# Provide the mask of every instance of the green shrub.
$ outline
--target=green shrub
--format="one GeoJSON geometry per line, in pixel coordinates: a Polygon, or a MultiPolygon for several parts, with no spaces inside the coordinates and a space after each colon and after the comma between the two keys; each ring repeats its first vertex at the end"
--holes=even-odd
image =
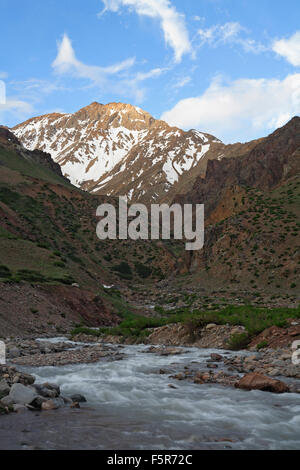
{"type": "Polygon", "coordinates": [[[268,347],[268,341],[265,340],[263,341],[256,346],[257,350],[263,349],[268,347]]]}
{"type": "Polygon", "coordinates": [[[250,340],[250,337],[248,333],[243,333],[239,334],[234,334],[230,339],[227,346],[229,350],[237,351],[242,349],[246,349],[249,344],[250,340]]]}
{"type": "Polygon", "coordinates": [[[39,271],[24,269],[20,269],[22,270],[18,270],[16,274],[17,279],[18,279],[29,282],[46,282],[47,280],[44,275],[42,275],[39,271]]]}
{"type": "Polygon", "coordinates": [[[109,289],[110,288],[104,288],[104,292],[110,296],[115,296],[121,298],[121,293],[117,288],[113,288],[109,289]]]}
{"type": "Polygon", "coordinates": [[[57,261],[52,264],[56,267],[65,268],[66,266],[64,262],[60,261],[57,261]]]}
{"type": "Polygon", "coordinates": [[[8,267],[4,265],[0,265],[0,278],[8,279],[11,278],[12,275],[8,267]]]}
{"type": "Polygon", "coordinates": [[[52,247],[48,244],[50,243],[45,242],[41,242],[36,245],[40,248],[46,249],[50,249],[52,247]]]}
{"type": "Polygon", "coordinates": [[[112,269],[117,272],[124,274],[132,274],[132,272],[131,268],[128,263],[123,261],[119,265],[115,265],[112,269]]]}
{"type": "Polygon", "coordinates": [[[137,273],[141,278],[145,279],[149,277],[151,277],[150,276],[152,272],[151,268],[141,263],[135,263],[135,269],[137,273]]]}
{"type": "Polygon", "coordinates": [[[99,337],[101,333],[97,330],[94,330],[86,327],[78,326],[71,331],[71,336],[73,337],[80,334],[85,334],[89,336],[94,336],[99,337]]]}

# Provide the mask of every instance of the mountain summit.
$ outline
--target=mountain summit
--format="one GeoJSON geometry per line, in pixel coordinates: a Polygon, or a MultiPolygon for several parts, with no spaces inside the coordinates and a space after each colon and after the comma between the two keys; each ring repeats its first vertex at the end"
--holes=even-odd
{"type": "Polygon", "coordinates": [[[95,102],[73,114],[61,114],[55,113],[33,118],[13,128],[13,132],[28,150],[38,149],[50,153],[55,162],[59,163],[65,176],[75,185],[91,192],[110,195],[128,195],[129,199],[153,201],[160,199],[179,181],[182,176],[197,167],[197,173],[205,172],[208,158],[221,158],[224,145],[213,136],[193,130],[187,132],[170,126],[163,121],[154,119],[150,114],[130,104],[112,103],[105,105],[95,102]]]}

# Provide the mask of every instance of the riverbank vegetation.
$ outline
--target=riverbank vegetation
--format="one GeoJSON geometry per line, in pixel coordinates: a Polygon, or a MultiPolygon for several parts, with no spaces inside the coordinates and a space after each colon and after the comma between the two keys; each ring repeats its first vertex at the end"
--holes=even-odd
{"type": "Polygon", "coordinates": [[[73,336],[82,333],[99,337],[103,335],[118,336],[126,338],[131,337],[141,341],[150,335],[153,328],[161,327],[170,324],[181,323],[188,327],[191,332],[201,329],[211,323],[219,325],[243,326],[245,329],[245,334],[233,336],[227,346],[231,349],[239,349],[247,346],[253,337],[255,337],[267,328],[274,326],[284,328],[288,326],[288,319],[300,319],[300,304],[298,308],[260,308],[249,305],[239,306],[231,306],[213,311],[208,311],[192,310],[189,308],[183,308],[171,310],[166,310],[160,306],[155,308],[155,314],[151,317],[145,317],[133,312],[129,305],[122,299],[118,293],[114,292],[107,295],[114,306],[115,311],[122,319],[118,326],[110,328],[101,328],[98,330],[92,330],[83,325],[79,326],[72,331],[73,336]]]}

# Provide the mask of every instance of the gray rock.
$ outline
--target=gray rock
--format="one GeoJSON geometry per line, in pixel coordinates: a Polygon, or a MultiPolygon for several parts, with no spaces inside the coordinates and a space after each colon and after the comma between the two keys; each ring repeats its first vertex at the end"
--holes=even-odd
{"type": "Polygon", "coordinates": [[[280,375],[280,371],[277,369],[271,369],[268,373],[269,376],[273,377],[278,376],[280,375]]]}
{"type": "Polygon", "coordinates": [[[3,404],[5,406],[9,406],[13,405],[13,401],[12,400],[9,396],[9,395],[0,400],[1,404],[3,404]]]}
{"type": "Polygon", "coordinates": [[[6,380],[4,379],[0,381],[0,398],[8,395],[10,391],[10,388],[6,380]]]}
{"type": "Polygon", "coordinates": [[[8,356],[11,358],[16,358],[20,357],[21,353],[19,349],[16,347],[13,346],[9,348],[8,352],[8,356]]]}
{"type": "Polygon", "coordinates": [[[58,385],[46,382],[47,383],[42,384],[43,387],[50,390],[55,390],[57,392],[57,396],[61,395],[60,394],[60,387],[58,385]]]}
{"type": "Polygon", "coordinates": [[[72,404],[73,402],[70,398],[62,396],[59,398],[62,398],[64,402],[64,404],[72,404]]]}
{"type": "Polygon", "coordinates": [[[52,400],[55,404],[57,407],[58,408],[64,407],[65,403],[63,398],[61,397],[57,397],[59,398],[56,398],[52,400]]]}
{"type": "Polygon", "coordinates": [[[30,385],[34,384],[35,380],[35,377],[29,374],[23,373],[22,374],[22,380],[26,382],[26,384],[30,385]]]}
{"type": "Polygon", "coordinates": [[[15,383],[12,387],[9,394],[9,398],[11,399],[14,404],[18,404],[25,405],[30,404],[37,396],[36,390],[30,387],[27,387],[19,383],[15,383]]]}
{"type": "Polygon", "coordinates": [[[75,403],[75,402],[80,403],[85,403],[87,402],[86,398],[82,395],[78,394],[74,394],[76,395],[71,396],[71,400],[75,403]]]}
{"type": "Polygon", "coordinates": [[[279,360],[274,360],[272,363],[273,366],[280,367],[284,367],[286,366],[285,361],[279,360]]]}
{"type": "Polygon", "coordinates": [[[217,369],[218,367],[218,365],[213,363],[209,363],[208,365],[207,363],[207,368],[212,369],[217,369]]]}
{"type": "Polygon", "coordinates": [[[293,366],[293,365],[289,367],[285,370],[285,376],[295,378],[300,378],[300,371],[299,366],[293,366]]]}
{"type": "Polygon", "coordinates": [[[26,406],[18,404],[14,404],[13,407],[14,412],[20,413],[21,412],[27,411],[27,410],[26,406]]]}
{"type": "Polygon", "coordinates": [[[42,396],[37,396],[33,401],[29,403],[30,407],[31,408],[40,410],[42,407],[43,403],[47,401],[48,399],[42,396]]]}
{"type": "Polygon", "coordinates": [[[58,392],[56,390],[44,387],[44,385],[34,385],[34,387],[36,391],[38,394],[39,395],[46,398],[55,398],[58,396],[58,392]]]}

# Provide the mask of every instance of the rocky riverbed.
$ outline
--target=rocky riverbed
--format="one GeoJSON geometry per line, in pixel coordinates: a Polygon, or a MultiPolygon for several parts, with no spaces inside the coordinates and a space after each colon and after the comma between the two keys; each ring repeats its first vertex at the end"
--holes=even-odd
{"type": "Polygon", "coordinates": [[[38,411],[47,411],[59,409],[65,406],[80,407],[79,403],[86,400],[80,394],[69,397],[61,395],[60,387],[55,384],[46,382],[44,383],[35,383],[36,379],[33,375],[18,371],[15,367],[4,365],[0,367],[0,414],[7,414],[11,412],[38,411]]]}
{"type": "Polygon", "coordinates": [[[43,435],[47,443],[46,448],[60,449],[85,448],[111,448],[110,442],[115,442],[114,448],[136,448],[137,438],[142,448],[156,448],[161,444],[152,436],[162,435],[162,449],[173,448],[185,449],[202,448],[300,448],[300,441],[293,439],[293,433],[299,434],[300,428],[297,418],[300,412],[300,366],[292,363],[292,348],[284,345],[283,336],[291,341],[295,336],[276,332],[282,346],[257,350],[255,344],[250,345],[251,351],[234,352],[219,348],[220,338],[244,331],[242,327],[219,326],[212,324],[205,328],[194,342],[187,347],[186,342],[190,341],[187,331],[178,325],[155,329],[150,337],[156,344],[125,345],[121,343],[123,339],[80,335],[75,338],[70,337],[37,339],[6,338],[8,365],[0,366],[0,408],[2,431],[0,426],[0,448],[21,448],[17,441],[23,442],[21,429],[28,427],[31,438],[26,440],[26,448],[39,448],[39,436],[43,435]],[[256,434],[252,435],[238,416],[248,413],[256,434]],[[69,439],[61,441],[52,437],[65,432],[66,419],[70,427],[69,439]],[[75,433],[78,426],[82,427],[85,441],[79,443],[75,433]],[[281,427],[280,436],[275,435],[270,416],[276,425],[281,427]],[[209,338],[216,347],[212,350],[203,346],[209,338]],[[14,431],[10,434],[11,428],[7,419],[12,420],[14,431]],[[95,436],[99,436],[100,443],[95,442],[95,436]],[[169,338],[165,345],[162,338],[169,338]],[[224,429],[232,430],[224,435],[224,429]],[[172,342],[170,335],[176,333],[172,342]],[[116,344],[107,344],[108,339],[116,344]],[[102,431],[103,420],[106,424],[102,431]]]}
{"type": "MultiPolygon", "coordinates": [[[[168,375],[170,379],[180,381],[188,381],[198,385],[211,384],[217,384],[229,387],[234,387],[246,390],[258,390],[276,393],[300,393],[300,367],[295,365],[290,365],[292,356],[285,351],[268,351],[250,355],[239,354],[230,356],[216,353],[212,353],[205,364],[194,361],[189,364],[173,366],[171,370],[167,370],[161,369],[158,373],[168,375]]],[[[164,356],[185,354],[184,350],[179,348],[161,347],[151,347],[143,352],[164,356]]]]}
{"type": "MultiPolygon", "coordinates": [[[[0,448],[51,449],[206,449],[291,449],[300,449],[299,431],[300,395],[296,393],[299,379],[283,375],[271,377],[265,373],[254,372],[262,367],[264,362],[269,365],[273,359],[283,361],[281,373],[287,370],[290,362],[284,355],[284,350],[276,352],[276,359],[273,351],[263,351],[256,353],[245,351],[234,353],[229,351],[156,345],[116,346],[106,345],[114,351],[122,352],[124,360],[118,361],[102,358],[96,362],[36,367],[19,365],[20,372],[10,366],[10,388],[23,382],[30,392],[38,395],[43,401],[39,408],[31,408],[32,404],[18,406],[10,416],[1,416],[0,437],[0,448]],[[88,401],[77,404],[83,397],[88,401]],[[50,401],[56,406],[44,405],[50,401]],[[62,405],[55,410],[57,404],[62,405]]],[[[87,344],[73,346],[84,350],[94,346],[87,344]]],[[[69,344],[67,339],[51,341],[69,344]]]]}
{"type": "MultiPolygon", "coordinates": [[[[15,366],[28,367],[57,367],[72,364],[87,364],[102,361],[118,361],[124,359],[122,337],[97,337],[90,335],[79,334],[75,338],[37,339],[24,339],[18,338],[6,340],[8,362],[15,366]]],[[[250,346],[251,354],[246,355],[240,354],[214,355],[207,361],[206,368],[210,376],[204,375],[204,379],[194,376],[188,364],[185,365],[189,372],[185,372],[185,378],[194,379],[198,381],[221,383],[225,385],[234,385],[241,374],[248,374],[252,373],[271,378],[291,379],[300,380],[300,366],[292,363],[292,346],[286,347],[269,348],[261,349],[258,353],[254,342],[250,346]],[[234,379],[233,374],[240,374],[234,379]]],[[[154,344],[146,348],[143,352],[163,356],[176,356],[184,353],[185,349],[179,346],[189,346],[201,349],[209,348],[224,349],[231,335],[244,332],[243,327],[234,327],[227,325],[220,325],[210,324],[202,331],[195,340],[191,341],[186,328],[179,324],[156,328],[145,342],[154,344]]],[[[269,337],[272,332],[282,345],[282,338],[291,341],[299,329],[299,325],[290,327],[290,335],[288,332],[282,333],[281,329],[275,327],[267,330],[259,336],[259,340],[269,337]]],[[[297,392],[298,388],[294,385],[292,390],[297,392]]]]}
{"type": "Polygon", "coordinates": [[[69,397],[61,395],[59,386],[52,383],[35,383],[35,376],[17,369],[23,367],[44,367],[48,366],[57,367],[73,364],[85,364],[103,361],[114,361],[121,360],[125,357],[120,350],[121,346],[113,347],[100,344],[78,344],[65,338],[52,340],[26,339],[16,338],[6,340],[8,365],[0,365],[0,414],[30,410],[54,410],[65,406],[78,407],[80,402],[85,402],[85,398],[78,394],[69,397]]]}

